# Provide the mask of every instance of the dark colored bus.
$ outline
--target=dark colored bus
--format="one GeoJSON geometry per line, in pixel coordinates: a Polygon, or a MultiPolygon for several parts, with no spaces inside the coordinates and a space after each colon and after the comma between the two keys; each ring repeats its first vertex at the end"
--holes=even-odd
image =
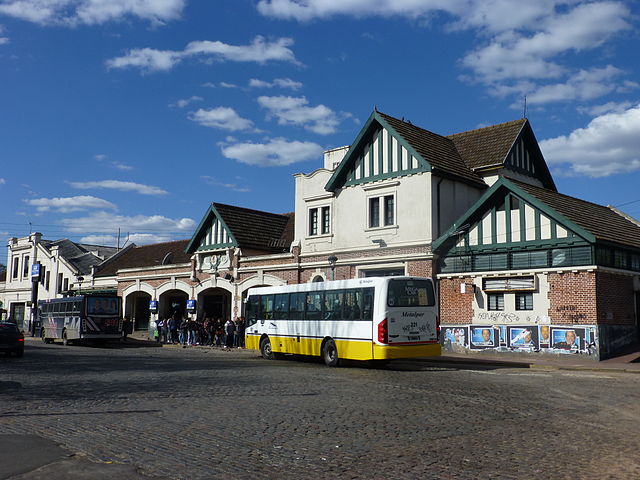
{"type": "Polygon", "coordinates": [[[38,302],[38,317],[41,329],[40,336],[45,343],[50,343],[57,339],[61,339],[66,346],[69,342],[88,340],[97,341],[122,338],[121,298],[114,295],[103,295],[85,294],[69,297],[38,302]]]}

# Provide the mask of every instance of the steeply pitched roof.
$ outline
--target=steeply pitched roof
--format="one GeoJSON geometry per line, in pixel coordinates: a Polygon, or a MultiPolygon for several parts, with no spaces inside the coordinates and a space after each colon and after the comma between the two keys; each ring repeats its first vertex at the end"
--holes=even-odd
{"type": "Polygon", "coordinates": [[[377,112],[390,126],[410,144],[423,159],[429,163],[436,173],[453,175],[481,185],[485,185],[481,177],[472,171],[465,163],[452,140],[416,126],[408,122],[396,118],[381,112],[377,112]]]}
{"type": "Polygon", "coordinates": [[[634,222],[617,213],[611,208],[572,197],[550,190],[524,183],[513,179],[508,179],[512,183],[550,207],[571,221],[588,231],[599,240],[636,248],[640,248],[640,226],[634,222]]]}
{"type": "Polygon", "coordinates": [[[163,261],[168,265],[190,263],[190,255],[184,252],[189,240],[177,240],[179,241],[166,242],[134,247],[128,250],[112,260],[104,264],[95,275],[98,277],[111,276],[116,274],[118,270],[128,268],[155,267],[163,265],[163,261]]]}
{"type": "Polygon", "coordinates": [[[292,213],[285,215],[272,213],[218,203],[212,203],[215,209],[228,228],[240,247],[261,249],[269,251],[287,251],[292,238],[287,238],[287,235],[292,236],[292,231],[286,227],[295,219],[292,213]]]}
{"type": "Polygon", "coordinates": [[[525,118],[508,122],[455,134],[450,135],[446,137],[452,141],[467,167],[473,170],[479,168],[500,165],[503,163],[515,141],[524,127],[529,122],[525,118]]]}
{"type": "Polygon", "coordinates": [[[59,255],[80,273],[85,275],[91,273],[91,266],[97,266],[105,260],[115,254],[119,250],[115,247],[111,247],[95,245],[76,243],[68,239],[60,239],[54,241],[46,240],[42,240],[41,244],[50,251],[52,247],[57,246],[59,255]]]}

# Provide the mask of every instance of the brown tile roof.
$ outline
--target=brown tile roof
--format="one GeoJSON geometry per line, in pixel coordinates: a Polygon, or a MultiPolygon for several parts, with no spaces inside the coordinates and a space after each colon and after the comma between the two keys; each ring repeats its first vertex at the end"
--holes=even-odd
{"type": "Polygon", "coordinates": [[[169,255],[168,260],[170,264],[180,264],[189,263],[191,255],[184,252],[189,240],[177,240],[179,241],[166,242],[133,247],[123,252],[101,266],[96,276],[101,277],[114,275],[121,269],[143,267],[154,267],[162,265],[163,260],[169,255]]]}
{"type": "Polygon", "coordinates": [[[475,173],[466,165],[452,140],[416,126],[412,124],[383,113],[378,112],[383,119],[417,151],[434,169],[434,173],[447,174],[456,176],[481,185],[486,186],[481,177],[475,173]]]}
{"type": "Polygon", "coordinates": [[[640,226],[608,207],[589,202],[572,197],[547,189],[535,186],[509,178],[507,179],[515,185],[544,203],[568,219],[592,234],[599,240],[636,248],[640,248],[640,226]]]}
{"type": "Polygon", "coordinates": [[[502,165],[516,139],[528,121],[527,119],[520,119],[504,123],[468,131],[447,136],[447,138],[453,141],[458,152],[468,167],[473,170],[491,166],[502,165]]]}
{"type": "Polygon", "coordinates": [[[230,230],[240,248],[253,248],[273,252],[288,251],[293,235],[292,227],[294,220],[294,214],[277,214],[218,203],[212,203],[215,209],[230,230]]]}

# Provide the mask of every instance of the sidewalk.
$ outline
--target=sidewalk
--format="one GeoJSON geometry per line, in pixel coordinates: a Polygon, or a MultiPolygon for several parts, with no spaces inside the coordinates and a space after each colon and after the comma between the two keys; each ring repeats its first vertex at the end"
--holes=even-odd
{"type": "Polygon", "coordinates": [[[438,363],[471,364],[493,366],[500,366],[504,368],[525,368],[555,370],[590,371],[618,373],[640,373],[640,346],[633,351],[607,360],[597,361],[585,356],[577,354],[533,354],[529,356],[512,353],[491,353],[487,352],[469,353],[461,353],[447,352],[441,356],[425,358],[421,361],[438,363]]]}

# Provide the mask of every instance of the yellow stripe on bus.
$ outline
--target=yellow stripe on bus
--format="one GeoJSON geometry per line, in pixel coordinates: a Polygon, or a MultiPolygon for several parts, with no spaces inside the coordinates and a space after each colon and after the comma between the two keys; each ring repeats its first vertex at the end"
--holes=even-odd
{"type": "MultiPolygon", "coordinates": [[[[427,356],[441,355],[441,344],[393,346],[377,345],[371,341],[335,340],[339,358],[355,360],[388,359],[413,358],[427,356]]],[[[304,338],[271,336],[270,339],[273,352],[304,355],[319,356],[321,352],[322,338],[304,338]]],[[[247,335],[245,342],[248,349],[259,350],[260,335],[247,335]]]]}

